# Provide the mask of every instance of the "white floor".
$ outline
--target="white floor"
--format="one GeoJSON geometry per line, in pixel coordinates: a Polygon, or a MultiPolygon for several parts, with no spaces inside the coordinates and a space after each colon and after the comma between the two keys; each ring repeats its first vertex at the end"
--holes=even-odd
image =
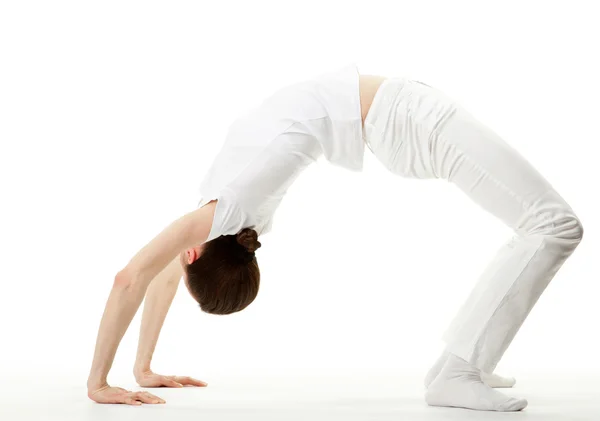
{"type": "MultiPolygon", "coordinates": [[[[162,389],[149,389],[166,400],[166,405],[147,405],[139,407],[95,404],[86,397],[85,389],[77,380],[49,379],[40,380],[11,378],[9,382],[3,380],[0,392],[0,420],[12,421],[29,420],[43,421],[134,420],[152,421],[157,420],[197,421],[230,420],[290,421],[299,420],[345,420],[411,421],[428,420],[504,420],[509,419],[551,421],[600,421],[600,376],[544,376],[521,376],[516,387],[507,391],[510,395],[526,397],[530,405],[524,412],[509,414],[429,407],[424,403],[420,377],[397,375],[353,375],[349,373],[344,376],[334,375],[321,376],[241,377],[204,378],[209,382],[208,388],[162,389]]],[[[134,388],[133,384],[118,384],[122,387],[134,388]]]]}

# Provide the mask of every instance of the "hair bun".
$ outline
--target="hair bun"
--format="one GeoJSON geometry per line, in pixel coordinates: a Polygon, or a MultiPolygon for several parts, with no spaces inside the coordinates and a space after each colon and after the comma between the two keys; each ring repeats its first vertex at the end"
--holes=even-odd
{"type": "Polygon", "coordinates": [[[250,253],[254,253],[257,249],[261,247],[261,243],[258,240],[258,235],[256,231],[250,228],[245,228],[237,234],[236,238],[237,242],[241,245],[250,253]]]}

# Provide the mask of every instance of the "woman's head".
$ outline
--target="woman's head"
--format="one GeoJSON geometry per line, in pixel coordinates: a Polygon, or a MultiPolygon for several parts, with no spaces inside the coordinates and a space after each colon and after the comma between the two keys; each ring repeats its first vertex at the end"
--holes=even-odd
{"type": "Polygon", "coordinates": [[[223,315],[241,311],[254,301],[259,289],[260,279],[260,273],[254,252],[261,246],[256,231],[246,228],[236,235],[221,236],[198,247],[187,250],[182,254],[182,264],[184,268],[186,285],[190,293],[199,304],[202,310],[207,313],[223,315]]]}

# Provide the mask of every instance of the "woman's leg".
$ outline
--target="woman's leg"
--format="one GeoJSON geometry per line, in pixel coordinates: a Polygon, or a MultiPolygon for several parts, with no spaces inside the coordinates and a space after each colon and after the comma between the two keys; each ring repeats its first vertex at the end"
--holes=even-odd
{"type": "Polygon", "coordinates": [[[578,245],[583,235],[581,223],[571,208],[543,177],[520,155],[497,135],[460,106],[453,114],[429,139],[432,169],[437,176],[453,183],[481,207],[497,217],[514,230],[514,235],[499,251],[481,275],[477,284],[444,336],[449,354],[448,361],[428,390],[427,401],[433,405],[469,407],[473,409],[514,410],[522,409],[518,403],[500,404],[499,394],[492,398],[490,405],[472,397],[479,393],[488,393],[478,385],[473,387],[477,372],[492,372],[540,296],[561,266],[578,245]],[[464,373],[462,386],[457,385],[458,371],[464,373]]]}
{"type": "Polygon", "coordinates": [[[501,248],[480,277],[479,282],[464,304],[444,336],[450,352],[469,362],[484,372],[492,372],[532,308],[550,281],[581,240],[583,233],[582,225],[571,208],[543,177],[521,156],[498,136],[462,108],[458,108],[455,114],[431,140],[432,164],[438,176],[452,182],[476,203],[497,217],[514,230],[514,236],[501,248]]]}
{"type": "Polygon", "coordinates": [[[410,178],[441,178],[453,183],[483,209],[496,216],[514,231],[514,237],[502,247],[481,276],[475,288],[457,315],[444,337],[447,344],[447,355],[439,374],[428,388],[426,399],[431,405],[454,406],[483,410],[510,411],[525,408],[527,401],[510,398],[482,383],[482,372],[491,374],[537,300],[557,271],[580,242],[583,232],[581,224],[573,211],[554,189],[521,155],[454,101],[438,90],[404,78],[386,80],[378,90],[364,125],[365,141],[376,157],[393,173],[410,178]]]}

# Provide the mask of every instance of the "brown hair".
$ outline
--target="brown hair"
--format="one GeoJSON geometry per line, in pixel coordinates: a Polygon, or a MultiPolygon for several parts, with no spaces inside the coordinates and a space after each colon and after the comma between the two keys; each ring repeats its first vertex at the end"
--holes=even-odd
{"type": "Polygon", "coordinates": [[[205,244],[202,252],[197,260],[185,267],[188,285],[191,294],[198,302],[202,311],[212,314],[222,315],[234,313],[242,310],[254,301],[258,293],[260,281],[260,272],[254,252],[261,246],[256,231],[247,227],[236,235],[228,235],[219,237],[205,244]]]}

